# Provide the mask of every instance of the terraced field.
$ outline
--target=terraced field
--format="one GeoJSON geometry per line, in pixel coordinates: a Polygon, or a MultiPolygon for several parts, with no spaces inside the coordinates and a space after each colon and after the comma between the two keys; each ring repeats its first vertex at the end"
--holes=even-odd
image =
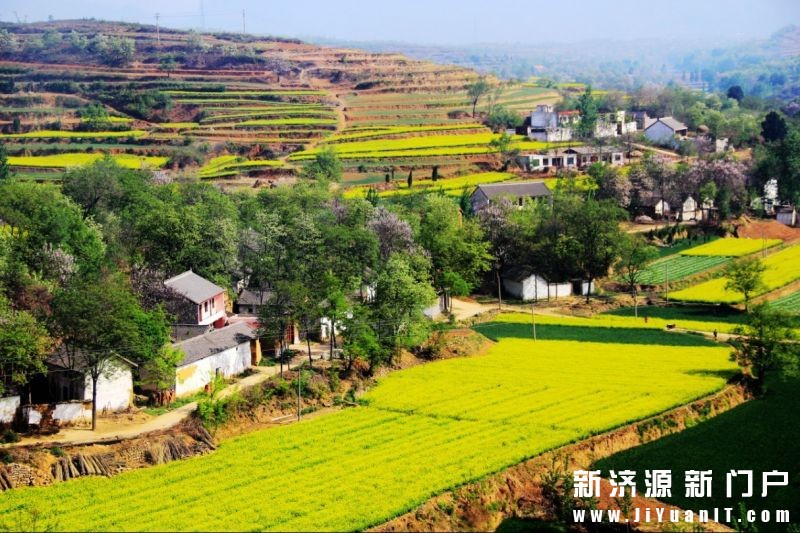
{"type": "MultiPolygon", "coordinates": [[[[763,263],[767,268],[763,275],[764,287],[757,295],[767,293],[800,279],[800,245],[796,245],[772,254],[763,259],[763,263]]],[[[677,301],[736,304],[743,301],[743,296],[739,293],[726,290],[725,286],[727,278],[719,277],[670,294],[670,298],[677,301]]]]}
{"type": "Polygon", "coordinates": [[[771,301],[770,305],[777,309],[794,314],[800,314],[800,291],[793,293],[771,301]]]}
{"type": "MultiPolygon", "coordinates": [[[[412,194],[434,192],[443,192],[448,195],[459,196],[466,189],[471,192],[477,185],[507,181],[516,178],[515,174],[498,172],[487,172],[483,173],[461,176],[439,181],[413,179],[411,189],[406,185],[402,185],[395,189],[390,189],[378,192],[379,197],[385,197],[402,196],[412,194]]],[[[344,198],[357,198],[366,196],[371,186],[360,186],[347,189],[344,194],[344,198]]]]}
{"type": "Polygon", "coordinates": [[[738,238],[722,238],[709,243],[686,250],[680,253],[689,256],[714,256],[739,257],[755,253],[762,250],[778,245],[783,242],[779,239],[760,239],[738,238]]]}
{"type": "MultiPolygon", "coordinates": [[[[63,154],[39,156],[12,156],[8,158],[8,162],[11,167],[52,168],[61,169],[89,164],[103,157],[103,153],[63,153],[63,154]]],[[[159,156],[142,156],[130,154],[117,154],[112,156],[117,163],[126,168],[159,168],[165,165],[168,158],[159,156]]]]}
{"type": "Polygon", "coordinates": [[[709,269],[726,263],[732,260],[732,258],[723,256],[695,256],[678,254],[667,257],[650,264],[642,273],[640,282],[645,285],[655,285],[662,284],[669,281],[676,281],[702,272],[709,269]]]}
{"type": "Polygon", "coordinates": [[[512,315],[478,328],[498,341],[487,355],[436,362],[393,373],[365,396],[366,405],[291,425],[245,435],[222,443],[211,455],[125,473],[113,478],[84,478],[46,488],[24,488],[5,493],[0,501],[0,517],[12,517],[23,509],[52,509],[59,529],[104,530],[361,530],[408,511],[435,494],[491,473],[552,448],[661,411],[720,389],[735,370],[726,350],[700,338],[645,329],[610,330],[602,327],[542,326],[538,341],[532,341],[530,325],[512,315]],[[280,495],[265,505],[252,505],[266,493],[280,495]],[[609,330],[620,343],[609,343],[609,330]]]}

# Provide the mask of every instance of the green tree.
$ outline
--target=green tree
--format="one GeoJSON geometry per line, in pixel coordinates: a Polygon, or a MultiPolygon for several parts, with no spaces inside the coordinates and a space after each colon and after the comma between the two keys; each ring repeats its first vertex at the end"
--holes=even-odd
{"type": "Polygon", "coordinates": [[[522,125],[523,119],[520,114],[501,105],[495,105],[486,118],[486,125],[494,131],[496,132],[503,131],[509,128],[516,128],[522,125]]]}
{"type": "Polygon", "coordinates": [[[487,81],[485,77],[481,77],[467,86],[467,94],[472,104],[472,117],[475,118],[476,114],[476,108],[478,103],[481,98],[490,92],[491,86],[487,81]]]}
{"type": "Polygon", "coordinates": [[[11,176],[11,171],[9,166],[8,161],[7,151],[4,144],[0,143],[0,184],[5,183],[11,176]]]}
{"type": "Polygon", "coordinates": [[[592,86],[588,84],[584,92],[578,99],[577,104],[577,108],[580,113],[580,120],[576,129],[579,136],[583,138],[593,137],[598,119],[598,108],[597,103],[592,94],[592,86]]]}
{"type": "Polygon", "coordinates": [[[21,386],[25,385],[34,374],[45,371],[44,360],[48,353],[52,343],[46,329],[28,312],[12,309],[8,301],[0,294],[0,396],[21,386]]]}
{"type": "Polygon", "coordinates": [[[765,117],[761,124],[761,134],[767,142],[779,141],[784,139],[788,132],[787,124],[784,118],[775,111],[770,111],[765,117]]]}
{"type": "Polygon", "coordinates": [[[379,343],[377,334],[372,325],[372,315],[369,307],[365,305],[356,305],[353,309],[351,315],[343,320],[343,337],[342,352],[347,364],[346,370],[350,372],[356,360],[366,361],[373,370],[388,360],[386,348],[379,343]]]}
{"type": "Polygon", "coordinates": [[[431,286],[425,266],[425,259],[420,256],[393,254],[376,275],[375,286],[375,298],[370,304],[372,311],[371,317],[378,341],[383,349],[376,353],[376,358],[370,361],[370,371],[399,353],[400,349],[418,345],[428,336],[428,322],[422,311],[436,300],[436,293],[431,286]]]}
{"type": "Polygon", "coordinates": [[[171,75],[177,68],[177,63],[175,59],[172,55],[168,55],[163,57],[159,61],[159,69],[167,73],[167,78],[169,79],[171,75]]]}
{"type": "Polygon", "coordinates": [[[747,310],[749,306],[749,302],[753,295],[764,287],[763,276],[766,267],[758,258],[746,258],[734,262],[728,265],[724,270],[724,274],[727,279],[725,286],[725,290],[738,292],[743,295],[745,303],[745,309],[747,310]]]}
{"type": "Polygon", "coordinates": [[[332,147],[325,147],[318,151],[313,162],[306,166],[303,170],[304,177],[316,180],[337,182],[341,180],[343,168],[334,148],[332,147]]]}
{"type": "Polygon", "coordinates": [[[615,270],[625,282],[634,301],[635,316],[638,317],[638,304],[637,300],[638,292],[638,287],[648,264],[658,256],[657,250],[646,242],[641,236],[630,234],[623,234],[620,241],[619,256],[615,265],[615,270]]]}
{"type": "Polygon", "coordinates": [[[501,163],[501,171],[506,171],[508,168],[511,162],[515,161],[519,154],[519,150],[515,145],[512,136],[504,132],[500,136],[493,139],[489,142],[490,147],[500,155],[501,163]]]}
{"type": "Polygon", "coordinates": [[[775,371],[795,375],[798,367],[798,346],[795,342],[794,324],[790,316],[770,308],[768,304],[763,303],[753,307],[748,314],[746,323],[735,328],[734,333],[739,336],[733,340],[734,352],[731,357],[744,369],[750,372],[755,379],[758,390],[762,392],[767,371],[775,371]]]}
{"type": "Polygon", "coordinates": [[[457,204],[445,196],[431,195],[425,198],[422,208],[418,241],[430,254],[434,284],[439,290],[444,292],[449,301],[449,294],[462,295],[467,294],[480,280],[481,274],[490,268],[489,243],[485,240],[480,225],[473,219],[463,217],[457,204]]]}
{"type": "Polygon", "coordinates": [[[142,310],[133,294],[120,275],[111,274],[98,277],[84,277],[55,294],[52,305],[51,328],[53,335],[61,340],[63,351],[63,360],[69,369],[82,373],[92,380],[92,429],[96,429],[97,393],[97,383],[101,377],[112,377],[116,369],[111,361],[120,355],[141,364],[154,358],[170,338],[166,316],[162,311],[146,312],[142,310]]]}
{"type": "Polygon", "coordinates": [[[737,85],[732,85],[728,90],[726,94],[728,98],[733,99],[740,103],[744,97],[744,92],[741,86],[737,85]]]}
{"type": "Polygon", "coordinates": [[[409,172],[407,179],[407,186],[410,190],[413,186],[413,169],[410,169],[409,172]]]}
{"type": "MultiPolygon", "coordinates": [[[[140,374],[142,377],[141,384],[149,387],[159,392],[170,390],[175,387],[176,373],[176,369],[186,355],[179,349],[175,348],[171,345],[167,343],[155,356],[148,360],[142,365],[140,374]]],[[[166,397],[171,399],[171,394],[166,397]]]]}
{"type": "MultiPolygon", "coordinates": [[[[569,232],[575,268],[582,278],[588,282],[590,289],[595,280],[606,276],[610,268],[616,261],[619,255],[622,232],[618,224],[624,217],[624,213],[612,203],[588,199],[578,204],[573,204],[573,209],[567,212],[569,232]]],[[[587,290],[586,298],[587,304],[592,290],[587,290]]]]}

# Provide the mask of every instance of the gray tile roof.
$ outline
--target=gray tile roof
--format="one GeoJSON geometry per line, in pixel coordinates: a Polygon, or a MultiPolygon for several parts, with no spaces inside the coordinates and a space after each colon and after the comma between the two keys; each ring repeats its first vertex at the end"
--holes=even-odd
{"type": "Polygon", "coordinates": [[[189,270],[165,281],[164,284],[177,292],[196,304],[200,304],[209,299],[224,291],[224,289],[189,270]]]}
{"type": "Polygon", "coordinates": [[[263,291],[247,289],[243,289],[238,293],[237,302],[240,305],[264,305],[271,299],[273,294],[271,290],[265,290],[263,291]]]}
{"type": "Polygon", "coordinates": [[[657,122],[660,122],[664,124],[674,131],[687,130],[688,128],[686,125],[672,117],[662,117],[655,120],[647,125],[646,129],[647,129],[657,122]]]}
{"type": "Polygon", "coordinates": [[[487,198],[494,198],[502,196],[527,197],[548,197],[553,195],[550,189],[542,182],[520,182],[516,183],[503,183],[478,185],[477,190],[481,190],[485,194],[487,198]]]}
{"type": "Polygon", "coordinates": [[[184,366],[258,338],[253,329],[246,322],[239,322],[232,325],[174,344],[175,348],[180,349],[184,354],[184,358],[177,366],[184,366]]]}

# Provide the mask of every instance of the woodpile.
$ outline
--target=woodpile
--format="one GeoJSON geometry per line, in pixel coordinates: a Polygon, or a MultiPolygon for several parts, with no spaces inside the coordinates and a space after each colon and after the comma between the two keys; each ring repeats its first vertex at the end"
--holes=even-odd
{"type": "Polygon", "coordinates": [[[162,441],[152,443],[147,452],[147,457],[150,462],[155,465],[164,464],[172,461],[186,458],[194,455],[193,451],[180,438],[172,438],[162,441]]]}
{"type": "Polygon", "coordinates": [[[3,469],[0,469],[0,491],[10,490],[10,489],[14,488],[14,484],[3,469]]]}
{"type": "Polygon", "coordinates": [[[80,477],[80,473],[74,465],[68,456],[61,457],[53,466],[52,469],[53,478],[55,482],[60,482],[75,478],[80,477]]]}

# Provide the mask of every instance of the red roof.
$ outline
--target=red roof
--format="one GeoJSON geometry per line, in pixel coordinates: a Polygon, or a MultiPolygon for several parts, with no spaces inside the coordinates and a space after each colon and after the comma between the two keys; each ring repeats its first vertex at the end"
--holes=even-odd
{"type": "Polygon", "coordinates": [[[556,113],[560,116],[565,115],[570,115],[568,116],[574,115],[578,115],[580,111],[576,110],[567,110],[565,111],[559,111],[556,113]]]}

